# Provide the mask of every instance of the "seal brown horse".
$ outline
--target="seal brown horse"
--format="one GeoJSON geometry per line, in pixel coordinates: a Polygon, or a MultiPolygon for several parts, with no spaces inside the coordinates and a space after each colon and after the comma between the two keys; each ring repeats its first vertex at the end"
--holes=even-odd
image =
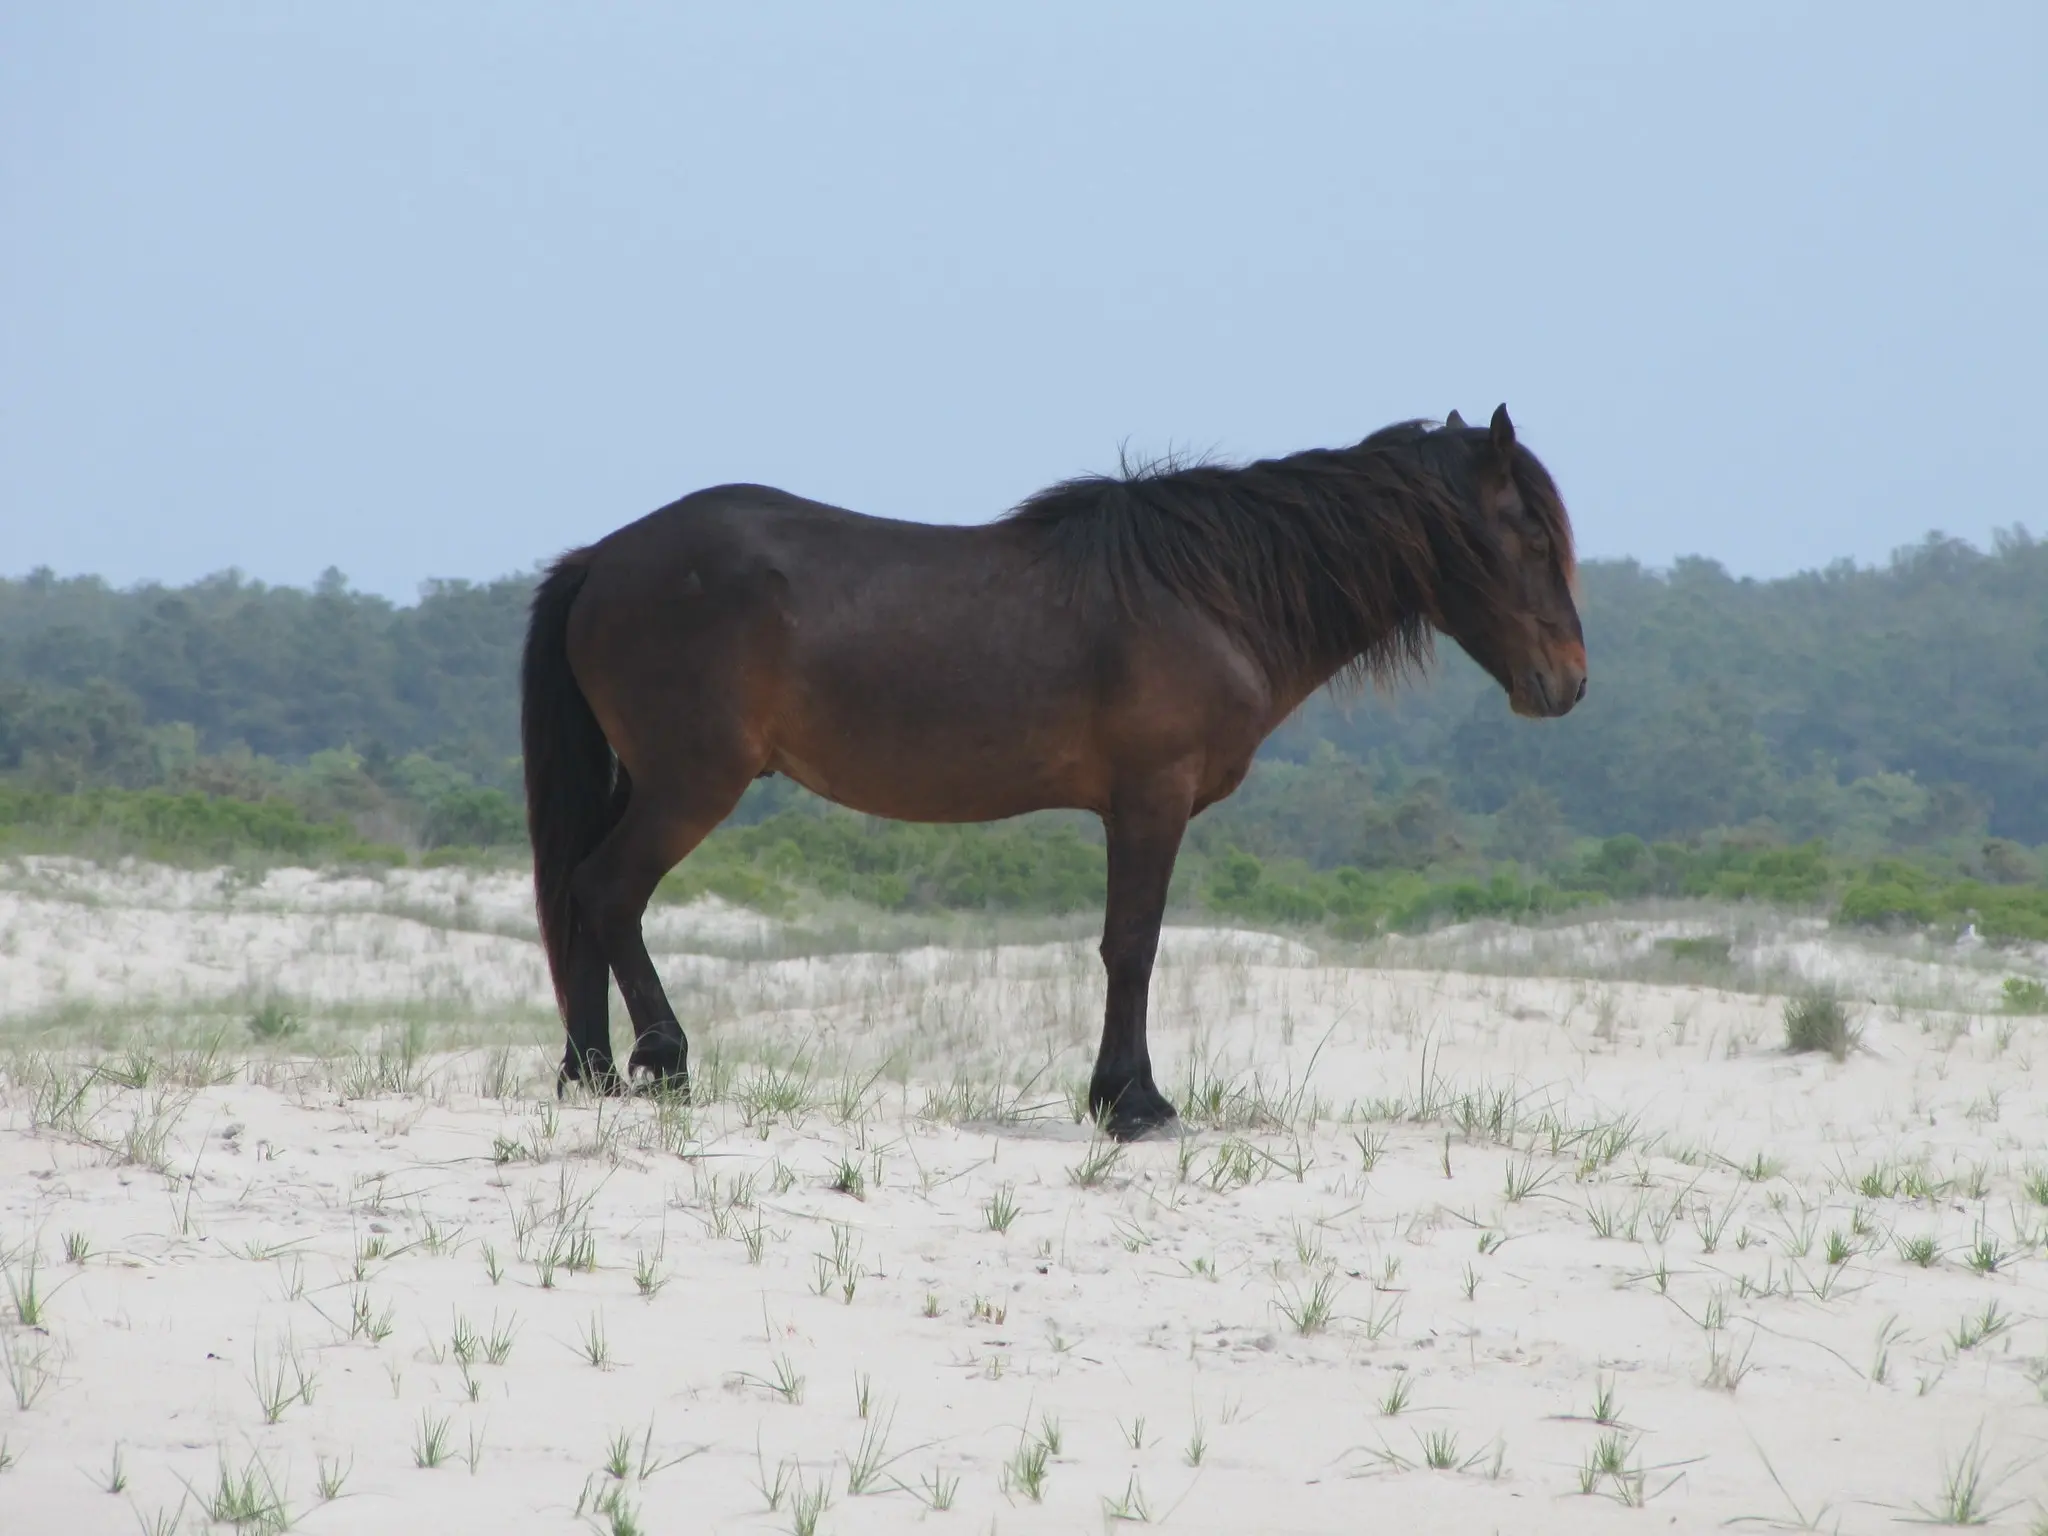
{"type": "Polygon", "coordinates": [[[1058,806],[1096,812],[1107,835],[1106,1018],[1088,1102],[1112,1135],[1128,1138],[1173,1120],[1176,1110],[1156,1086],[1146,1036],[1148,991],[1171,871],[1188,820],[1239,787],[1261,742],[1315,690],[1343,674],[1390,681],[1427,661],[1434,633],[1448,635],[1499,682],[1519,715],[1564,715],[1586,692],[1569,520],[1549,473],[1518,440],[1504,406],[1486,428],[1402,422],[1352,445],[1232,467],[1199,463],[1063,482],[990,525],[930,526],[865,516],[756,485],[728,485],[691,494],[554,563],[535,594],[522,669],[522,738],[540,925],[568,1037],[561,1081],[619,1087],[608,1022],[608,977],[616,977],[635,1031],[627,1075],[687,1087],[687,1043],[641,937],[641,916],[658,882],[731,811],[754,778],[780,772],[829,800],[875,816],[921,822],[980,822],[1058,806]]]}

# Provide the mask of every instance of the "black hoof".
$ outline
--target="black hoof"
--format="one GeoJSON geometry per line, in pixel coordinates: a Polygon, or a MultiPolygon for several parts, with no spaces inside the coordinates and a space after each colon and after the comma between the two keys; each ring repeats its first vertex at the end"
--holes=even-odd
{"type": "Polygon", "coordinates": [[[1179,1117],[1171,1102],[1148,1081],[1132,1081],[1114,1089],[1091,1085],[1090,1110],[1098,1125],[1115,1140],[1122,1142],[1137,1140],[1173,1124],[1179,1117]]]}
{"type": "Polygon", "coordinates": [[[629,1059],[628,1074],[634,1085],[658,1094],[678,1096],[687,1099],[689,1094],[688,1051],[687,1042],[679,1026],[671,1020],[651,1029],[639,1039],[629,1059]]]}

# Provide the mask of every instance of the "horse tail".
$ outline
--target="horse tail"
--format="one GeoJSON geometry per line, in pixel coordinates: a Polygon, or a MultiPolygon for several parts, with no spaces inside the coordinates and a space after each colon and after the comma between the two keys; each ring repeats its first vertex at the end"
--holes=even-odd
{"type": "Polygon", "coordinates": [[[534,594],[521,672],[521,730],[529,834],[532,849],[538,922],[559,1006],[566,1012],[567,964],[577,919],[571,885],[574,872],[617,822],[624,778],[611,748],[568,664],[566,627],[573,604],[588,575],[588,551],[572,551],[551,567],[534,594]]]}

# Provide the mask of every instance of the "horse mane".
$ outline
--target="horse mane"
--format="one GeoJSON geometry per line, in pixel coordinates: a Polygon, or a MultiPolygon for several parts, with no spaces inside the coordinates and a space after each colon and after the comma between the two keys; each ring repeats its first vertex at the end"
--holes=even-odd
{"type": "MultiPolygon", "coordinates": [[[[1317,449],[1243,465],[1165,460],[1121,468],[1117,476],[1084,476],[1053,485],[1016,507],[1003,522],[1042,535],[1049,555],[1073,581],[1078,600],[1107,600],[1126,613],[1139,613],[1158,591],[1201,610],[1240,640],[1275,678],[1298,678],[1334,664],[1342,682],[1390,684],[1429,663],[1440,592],[1449,580],[1484,586],[1488,578],[1474,539],[1484,534],[1465,513],[1474,493],[1473,468],[1486,433],[1415,420],[1384,427],[1350,448],[1317,449]]],[[[1573,568],[1570,527],[1555,485],[1533,454],[1516,445],[1512,469],[1525,506],[1545,527],[1569,577],[1573,568]]]]}

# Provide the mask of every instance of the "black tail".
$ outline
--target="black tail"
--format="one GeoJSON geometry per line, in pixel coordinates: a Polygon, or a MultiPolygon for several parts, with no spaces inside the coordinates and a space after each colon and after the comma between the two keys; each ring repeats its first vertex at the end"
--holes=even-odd
{"type": "Polygon", "coordinates": [[[576,869],[618,820],[621,775],[610,746],[569,668],[565,635],[570,610],[588,574],[586,551],[574,551],[555,563],[535,593],[522,665],[521,727],[529,832],[533,852],[538,919],[558,1002],[566,1010],[567,965],[576,919],[570,881],[576,869]]]}

